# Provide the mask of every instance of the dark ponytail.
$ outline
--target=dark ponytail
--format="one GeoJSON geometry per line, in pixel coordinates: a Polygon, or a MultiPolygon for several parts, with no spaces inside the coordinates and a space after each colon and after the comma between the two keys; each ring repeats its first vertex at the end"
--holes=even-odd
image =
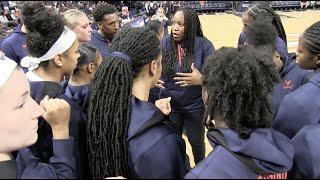
{"type": "Polygon", "coordinates": [[[132,89],[133,79],[138,76],[143,66],[156,59],[160,55],[161,51],[160,43],[155,33],[145,28],[132,28],[122,30],[114,39],[110,48],[110,53],[119,52],[130,58],[130,60],[119,56],[108,56],[98,69],[93,82],[93,87],[91,95],[88,116],[89,116],[88,129],[88,150],[91,174],[94,179],[99,179],[112,176],[123,176],[127,178],[131,178],[131,173],[129,167],[129,163],[127,141],[128,128],[130,121],[130,100],[132,89]]]}

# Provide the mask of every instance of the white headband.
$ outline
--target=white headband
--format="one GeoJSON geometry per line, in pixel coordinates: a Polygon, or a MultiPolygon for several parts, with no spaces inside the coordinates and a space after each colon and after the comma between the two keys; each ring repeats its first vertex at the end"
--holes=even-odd
{"type": "Polygon", "coordinates": [[[38,58],[29,56],[24,57],[21,61],[21,66],[29,69],[29,71],[33,71],[33,70],[38,68],[39,64],[44,61],[47,61],[52,59],[57,55],[63,53],[69,49],[72,45],[76,39],[76,34],[66,26],[65,25],[65,29],[62,33],[59,38],[49,50],[47,53],[42,56],[38,58]]]}
{"type": "Polygon", "coordinates": [[[14,70],[16,68],[17,64],[16,62],[6,57],[2,56],[0,60],[0,88],[2,87],[9,78],[14,70]]]}

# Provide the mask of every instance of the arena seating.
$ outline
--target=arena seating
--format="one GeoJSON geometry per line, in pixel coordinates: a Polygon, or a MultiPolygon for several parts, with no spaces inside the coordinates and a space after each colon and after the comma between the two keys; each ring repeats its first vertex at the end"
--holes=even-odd
{"type": "Polygon", "coordinates": [[[300,1],[271,1],[271,3],[270,3],[274,10],[291,10],[300,9],[300,1]]]}
{"type": "MultiPolygon", "coordinates": [[[[204,13],[208,14],[218,12],[224,12],[229,10],[233,10],[231,1],[206,1],[202,6],[200,2],[201,1],[184,1],[182,5],[183,6],[193,8],[198,14],[204,13]]],[[[274,10],[294,10],[301,9],[300,5],[300,1],[269,1],[269,2],[271,6],[274,10]]],[[[239,3],[238,1],[237,6],[241,6],[248,5],[253,2],[249,1],[242,1],[239,3]]],[[[240,9],[246,9],[245,7],[237,8],[236,6],[235,11],[240,11],[239,8],[240,9]]],[[[242,13],[244,10],[241,11],[242,13]]]]}
{"type": "Polygon", "coordinates": [[[224,12],[227,10],[231,10],[232,8],[231,2],[229,1],[205,1],[207,2],[203,5],[200,5],[199,1],[184,1],[183,6],[193,8],[198,13],[206,13],[208,14],[216,12],[224,12]]]}

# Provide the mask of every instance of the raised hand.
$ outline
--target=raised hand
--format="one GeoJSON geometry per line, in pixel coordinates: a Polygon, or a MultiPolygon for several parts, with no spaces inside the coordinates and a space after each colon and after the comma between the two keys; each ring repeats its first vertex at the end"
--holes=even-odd
{"type": "Polygon", "coordinates": [[[165,82],[159,79],[156,85],[154,86],[161,89],[165,89],[165,87],[163,85],[164,83],[165,82]]]}
{"type": "Polygon", "coordinates": [[[194,85],[202,85],[202,74],[194,67],[194,63],[193,62],[191,66],[192,72],[193,73],[177,73],[175,74],[181,77],[178,77],[172,78],[177,81],[176,82],[175,84],[177,84],[181,86],[182,87],[186,87],[194,85]]]}
{"type": "Polygon", "coordinates": [[[53,135],[53,139],[69,139],[69,122],[70,118],[71,108],[67,101],[66,101],[62,99],[50,99],[47,95],[40,103],[40,105],[44,108],[45,112],[42,116],[49,124],[51,126],[53,135]]]}

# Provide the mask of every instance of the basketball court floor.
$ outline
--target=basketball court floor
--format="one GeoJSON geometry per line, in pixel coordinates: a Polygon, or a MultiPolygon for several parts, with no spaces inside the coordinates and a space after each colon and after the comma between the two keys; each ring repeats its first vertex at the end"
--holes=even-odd
{"type": "MultiPolygon", "coordinates": [[[[243,24],[242,25],[241,17],[231,14],[216,14],[212,15],[199,15],[204,35],[212,42],[216,49],[218,49],[223,46],[236,47],[239,35],[241,32],[243,24]]],[[[286,32],[288,44],[288,52],[295,52],[297,48],[299,35],[307,28],[314,23],[320,20],[320,10],[308,10],[304,11],[300,11],[284,12],[281,11],[277,12],[280,16],[286,32]]],[[[182,137],[186,140],[187,154],[189,155],[191,167],[194,167],[194,162],[191,147],[186,137],[184,136],[182,137]]],[[[205,139],[206,149],[206,157],[212,150],[212,148],[208,142],[206,137],[205,139]]]]}

